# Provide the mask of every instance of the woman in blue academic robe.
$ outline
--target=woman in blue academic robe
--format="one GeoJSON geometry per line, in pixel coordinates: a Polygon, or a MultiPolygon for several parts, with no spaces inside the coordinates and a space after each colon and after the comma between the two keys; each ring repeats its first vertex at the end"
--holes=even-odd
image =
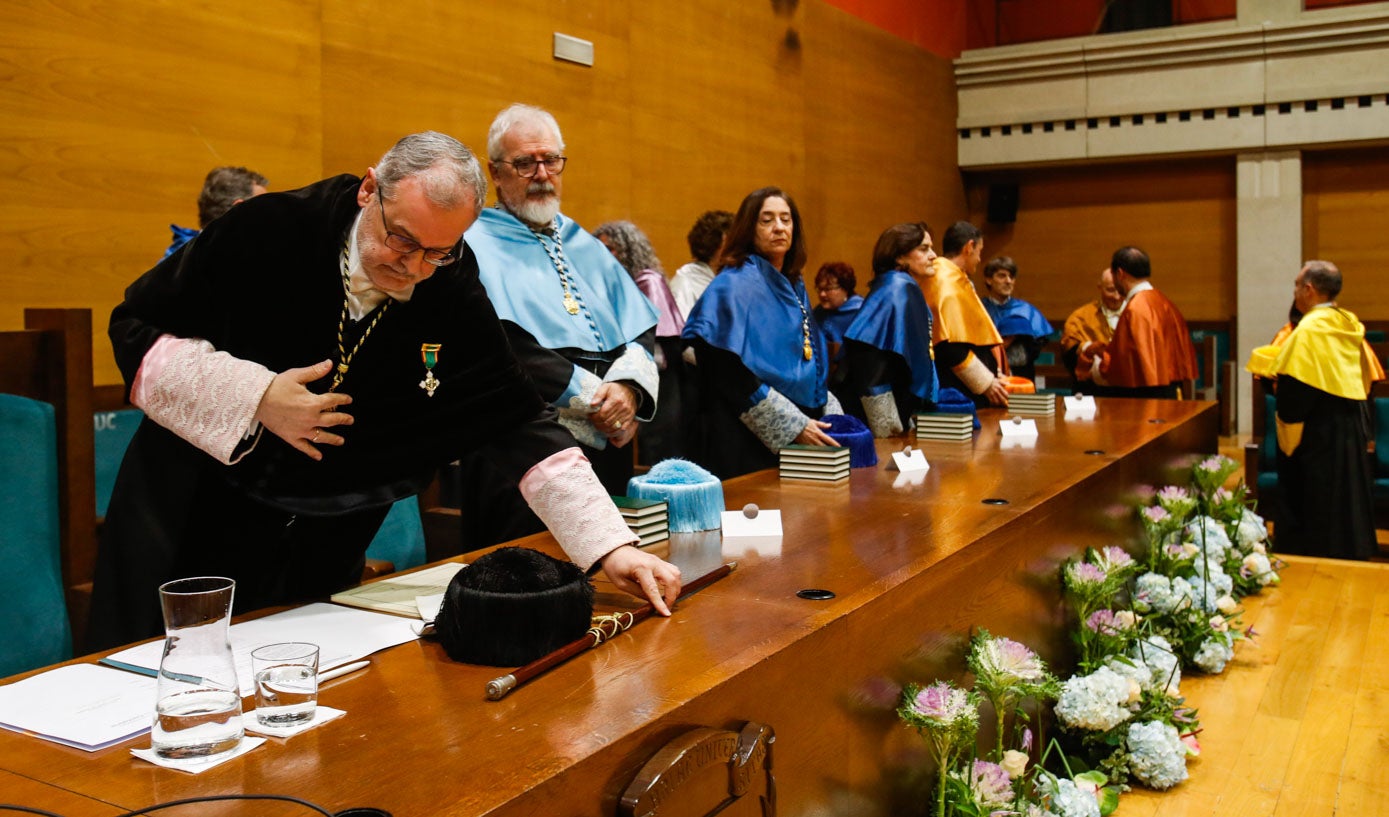
{"type": "Polygon", "coordinates": [[[695,351],[698,376],[706,406],[701,413],[697,461],[723,479],[776,466],[779,449],[789,444],[836,445],[819,417],[839,411],[838,403],[827,391],[828,360],[824,340],[811,312],[808,296],[801,274],[806,258],[803,229],[795,202],[779,188],[767,186],[745,197],[728,233],[723,269],[692,309],[682,335],[695,351]]]}
{"type": "Polygon", "coordinates": [[[845,335],[847,371],[845,411],[864,420],[876,437],[892,436],[909,429],[915,412],[936,399],[938,384],[931,352],[931,315],[918,281],[934,274],[935,253],[928,226],[923,223],[902,223],[889,228],[878,238],[873,255],[874,276],[865,301],[845,335]]]}

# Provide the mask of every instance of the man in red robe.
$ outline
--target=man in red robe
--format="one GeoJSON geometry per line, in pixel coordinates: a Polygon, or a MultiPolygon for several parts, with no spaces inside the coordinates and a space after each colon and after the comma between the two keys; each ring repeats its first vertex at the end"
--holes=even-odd
{"type": "Polygon", "coordinates": [[[1149,257],[1137,247],[1127,246],[1115,251],[1110,264],[1114,282],[1126,299],[1110,343],[1086,343],[1081,350],[1081,365],[1088,365],[1093,381],[1106,389],[1103,393],[1109,396],[1171,398],[1180,396],[1181,382],[1198,377],[1195,353],[1186,322],[1174,303],[1152,286],[1149,257]]]}

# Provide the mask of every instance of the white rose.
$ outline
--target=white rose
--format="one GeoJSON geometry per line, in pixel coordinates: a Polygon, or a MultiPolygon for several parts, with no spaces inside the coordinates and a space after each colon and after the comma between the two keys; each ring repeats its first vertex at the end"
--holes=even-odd
{"type": "Polygon", "coordinates": [[[1016,780],[1025,772],[1029,757],[1026,753],[1015,750],[1006,750],[1001,760],[1000,765],[1012,780],[1016,780]]]}
{"type": "Polygon", "coordinates": [[[1184,557],[1194,557],[1200,550],[1197,545],[1192,542],[1186,542],[1182,544],[1182,549],[1184,557]]]}
{"type": "Polygon", "coordinates": [[[1135,613],[1129,610],[1121,610],[1114,614],[1114,621],[1115,625],[1118,629],[1125,630],[1131,629],[1135,627],[1137,620],[1135,613]]]}
{"type": "Polygon", "coordinates": [[[1266,544],[1262,541],[1254,542],[1250,547],[1253,552],[1261,554],[1266,554],[1266,544]]]}
{"type": "Polygon", "coordinates": [[[1227,594],[1219,597],[1215,603],[1219,612],[1226,615],[1232,615],[1238,608],[1236,601],[1232,596],[1227,594]]]}
{"type": "Polygon", "coordinates": [[[1209,621],[1210,626],[1217,632],[1224,632],[1228,630],[1228,625],[1223,615],[1214,615],[1209,621]]]}

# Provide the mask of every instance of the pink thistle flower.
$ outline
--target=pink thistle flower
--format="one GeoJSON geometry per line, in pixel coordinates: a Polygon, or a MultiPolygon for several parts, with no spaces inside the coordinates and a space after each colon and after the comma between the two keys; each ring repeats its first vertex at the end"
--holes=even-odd
{"type": "Polygon", "coordinates": [[[1113,610],[1106,609],[1100,609],[1091,614],[1085,622],[1086,628],[1104,635],[1119,635],[1125,628],[1113,610]]]}
{"type": "Polygon", "coordinates": [[[1008,806],[1015,799],[1009,775],[1000,765],[982,760],[975,760],[971,768],[970,787],[980,805],[987,808],[999,808],[1008,806]]]}
{"type": "Polygon", "coordinates": [[[1073,584],[1098,584],[1105,581],[1106,575],[1102,569],[1089,563],[1077,563],[1071,565],[1069,569],[1070,577],[1073,584]]]}
{"type": "Polygon", "coordinates": [[[1119,547],[1115,546],[1106,546],[1100,552],[1101,566],[1107,566],[1108,571],[1112,571],[1119,568],[1123,568],[1133,564],[1134,560],[1126,551],[1119,547]]]}

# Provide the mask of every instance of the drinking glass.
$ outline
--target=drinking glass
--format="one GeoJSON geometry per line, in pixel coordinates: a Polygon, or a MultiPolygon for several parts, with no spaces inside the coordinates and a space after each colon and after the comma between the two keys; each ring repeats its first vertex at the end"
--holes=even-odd
{"type": "Polygon", "coordinates": [[[255,681],[256,717],[260,724],[273,727],[283,727],[301,724],[312,720],[315,713],[318,690],[318,676],[319,648],[315,643],[289,642],[261,646],[251,653],[255,681]]]}

